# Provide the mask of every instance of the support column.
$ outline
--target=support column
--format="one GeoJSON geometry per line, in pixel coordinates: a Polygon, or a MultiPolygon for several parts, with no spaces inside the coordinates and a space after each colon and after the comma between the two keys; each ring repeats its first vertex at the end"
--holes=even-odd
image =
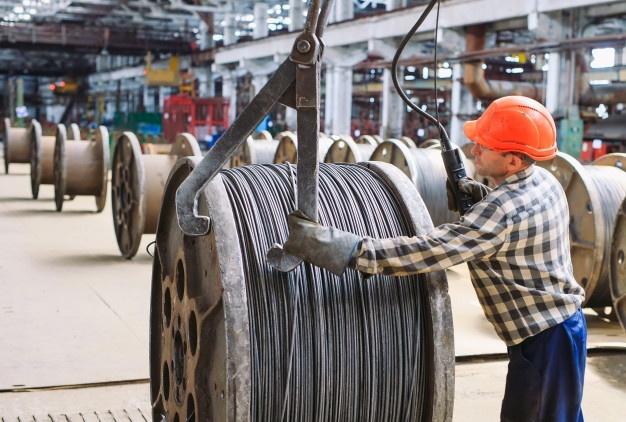
{"type": "Polygon", "coordinates": [[[336,0],[333,8],[330,13],[329,20],[330,23],[343,21],[353,19],[354,17],[354,5],[353,0],[336,0]]]}
{"type": "Polygon", "coordinates": [[[462,111],[463,83],[463,65],[459,63],[455,63],[452,68],[453,72],[452,76],[453,80],[451,94],[451,114],[450,131],[449,135],[452,142],[458,145],[461,145],[465,143],[463,128],[464,121],[459,116],[462,111]]]}
{"type": "Polygon", "coordinates": [[[237,100],[236,79],[235,75],[231,72],[227,73],[224,73],[222,77],[222,97],[229,99],[229,113],[228,117],[229,121],[229,125],[233,123],[237,115],[237,100]]]}
{"type": "Polygon", "coordinates": [[[267,22],[268,18],[268,12],[269,8],[267,3],[254,3],[254,17],[255,25],[253,34],[253,38],[255,39],[267,37],[269,33],[269,30],[267,22]]]}
{"type": "Polygon", "coordinates": [[[303,29],[304,25],[304,18],[303,14],[304,12],[304,8],[302,0],[289,0],[289,7],[290,5],[289,14],[290,21],[289,26],[289,32],[297,31],[303,29]]]}
{"type": "Polygon", "coordinates": [[[329,135],[351,135],[352,101],[352,97],[353,85],[352,80],[353,72],[351,67],[335,66],[330,70],[334,73],[332,77],[334,87],[333,92],[332,105],[332,126],[329,135]]]}
{"type": "Polygon", "coordinates": [[[211,67],[207,68],[198,68],[194,69],[194,72],[197,77],[198,81],[198,96],[206,98],[214,96],[214,92],[213,77],[211,67]]]}
{"type": "Polygon", "coordinates": [[[551,113],[564,114],[564,111],[568,109],[577,102],[576,97],[575,88],[576,69],[575,56],[566,52],[562,53],[551,52],[548,61],[548,65],[546,91],[546,106],[551,113]]]}
{"type": "Polygon", "coordinates": [[[405,111],[405,107],[404,103],[396,91],[392,79],[392,70],[385,68],[383,74],[383,82],[381,122],[380,136],[384,138],[397,138],[403,136],[403,130],[405,111]]]}
{"type": "Polygon", "coordinates": [[[257,75],[253,75],[252,82],[252,86],[253,84],[254,91],[253,95],[257,95],[259,92],[265,85],[268,81],[268,75],[262,74],[255,74],[257,75]]]}
{"type": "Polygon", "coordinates": [[[389,11],[405,7],[407,7],[409,1],[405,0],[385,0],[386,10],[389,11]]]}
{"type": "Polygon", "coordinates": [[[235,44],[237,40],[236,33],[235,35],[236,30],[235,17],[234,4],[231,2],[227,5],[228,11],[226,12],[224,17],[225,23],[223,31],[224,31],[224,36],[223,40],[225,46],[235,44]]]}

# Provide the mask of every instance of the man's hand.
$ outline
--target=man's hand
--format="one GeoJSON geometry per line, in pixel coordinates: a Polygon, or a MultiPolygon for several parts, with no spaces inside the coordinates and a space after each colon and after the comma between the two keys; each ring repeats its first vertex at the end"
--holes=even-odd
{"type": "MultiPolygon", "coordinates": [[[[475,203],[479,202],[492,190],[485,185],[470,178],[466,177],[459,180],[458,185],[460,191],[469,194],[472,198],[472,202],[475,203]]],[[[455,197],[450,184],[450,180],[446,180],[446,184],[448,203],[448,207],[451,211],[458,212],[458,209],[455,197]]]]}
{"type": "Polygon", "coordinates": [[[335,228],[322,226],[301,213],[297,211],[288,216],[289,237],[283,247],[284,251],[290,255],[296,256],[319,267],[324,268],[340,276],[348,266],[356,253],[362,238],[352,233],[345,232],[335,228]]]}

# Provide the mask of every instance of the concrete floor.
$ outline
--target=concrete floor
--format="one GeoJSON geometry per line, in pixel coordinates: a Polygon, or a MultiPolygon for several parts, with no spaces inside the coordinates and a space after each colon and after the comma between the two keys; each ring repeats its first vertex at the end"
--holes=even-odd
{"type": "MultiPolygon", "coordinates": [[[[12,175],[0,175],[0,339],[0,417],[2,421],[29,420],[149,420],[148,326],[151,261],[144,248],[155,236],[144,236],[144,244],[134,261],[126,261],[119,257],[113,231],[110,207],[96,215],[93,197],[80,197],[65,204],[65,211],[58,215],[54,210],[52,186],[42,186],[39,201],[31,200],[27,165],[11,165],[12,175]]],[[[456,355],[464,360],[477,355],[496,355],[496,359],[475,360],[457,364],[454,421],[497,420],[506,371],[505,348],[486,321],[469,281],[466,267],[461,266],[448,271],[455,326],[456,355]]],[[[592,350],[589,358],[584,404],[587,421],[622,421],[626,412],[626,337],[619,326],[589,314],[588,319],[590,329],[589,346],[592,350]],[[610,347],[623,350],[610,354],[593,354],[598,347],[610,347]]]]}

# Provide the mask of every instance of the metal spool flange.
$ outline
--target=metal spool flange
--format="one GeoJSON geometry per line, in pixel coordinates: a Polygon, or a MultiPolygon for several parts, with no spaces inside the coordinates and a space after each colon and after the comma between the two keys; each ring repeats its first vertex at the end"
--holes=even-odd
{"type": "MultiPolygon", "coordinates": [[[[398,168],[414,182],[429,211],[435,226],[446,223],[459,220],[459,215],[449,210],[447,206],[447,197],[446,186],[447,174],[443,162],[440,151],[431,149],[410,148],[398,140],[389,140],[380,144],[372,154],[370,160],[384,162],[392,164],[398,168]]],[[[466,170],[469,177],[473,176],[472,170],[473,166],[465,159],[466,170]]]]}
{"type": "Polygon", "coordinates": [[[622,326],[626,331],[626,198],[622,203],[616,221],[613,237],[613,244],[611,250],[611,275],[610,280],[611,294],[613,302],[614,311],[622,326]]]}
{"type": "Polygon", "coordinates": [[[55,202],[57,211],[62,211],[65,195],[74,196],[95,196],[97,212],[101,212],[106,204],[109,156],[108,130],[103,126],[98,127],[92,140],[75,140],[68,143],[66,128],[62,125],[58,125],[55,142],[54,157],[55,202]]]}
{"type": "MultiPolygon", "coordinates": [[[[275,321],[276,334],[256,340],[278,345],[279,328],[284,321],[292,322],[294,317],[284,314],[259,314],[249,289],[266,280],[246,280],[245,262],[252,258],[253,252],[241,250],[239,236],[245,232],[238,230],[236,220],[243,217],[230,200],[223,174],[215,177],[203,190],[198,199],[199,212],[212,218],[211,231],[206,236],[191,238],[184,236],[178,227],[174,203],[175,191],[197,163],[197,159],[189,158],[179,161],[171,173],[166,187],[157,234],[157,244],[153,268],[150,323],[151,327],[150,347],[151,399],[153,406],[153,420],[223,421],[280,420],[280,418],[255,418],[252,409],[255,396],[258,402],[281,402],[281,398],[265,395],[268,389],[282,391],[282,387],[253,382],[258,375],[252,369],[288,374],[287,350],[279,349],[271,357],[273,367],[257,367],[254,360],[261,358],[251,335],[253,322],[258,318],[275,321]]],[[[420,282],[413,283],[427,289],[424,312],[429,315],[424,330],[429,346],[421,351],[428,373],[423,384],[418,384],[415,391],[426,391],[424,421],[450,421],[452,416],[454,357],[450,306],[445,273],[437,272],[419,276],[420,282]]],[[[408,217],[408,222],[418,234],[432,229],[425,207],[411,182],[396,169],[385,164],[371,163],[369,168],[382,178],[408,217]]],[[[367,383],[367,374],[376,364],[393,360],[390,356],[370,356],[365,365],[343,375],[343,380],[329,378],[325,385],[348,392],[342,386],[358,378],[367,383]]],[[[328,353],[344,342],[365,334],[353,327],[338,337],[330,334],[343,329],[341,321],[328,321],[328,353]]],[[[358,290],[342,289],[346,281],[338,279],[324,288],[342,290],[343,299],[323,303],[326,308],[341,307],[363,295],[358,290]]],[[[382,339],[376,329],[376,314],[365,317],[373,324],[369,339],[374,350],[382,339]]],[[[268,220],[266,233],[286,231],[286,221],[280,221],[277,229],[268,220]]],[[[400,312],[394,294],[390,290],[388,313],[400,312]]],[[[234,174],[249,172],[250,167],[228,170],[234,174]]],[[[401,368],[385,365],[392,377],[401,368]]],[[[311,402],[297,400],[304,412],[311,402]]],[[[390,398],[378,398],[392,407],[398,405],[386,400],[398,400],[390,398]]],[[[294,300],[293,296],[283,298],[286,305],[294,300]]],[[[255,256],[264,256],[262,251],[254,251],[255,256]]],[[[409,316],[403,323],[414,324],[409,316]]],[[[310,362],[321,357],[312,354],[310,362]]],[[[384,287],[393,290],[393,282],[384,287]]],[[[391,222],[397,215],[387,215],[391,222]]],[[[315,277],[317,270],[312,270],[310,277],[315,277]]],[[[333,198],[321,198],[322,203],[333,198]]]]}
{"type": "Polygon", "coordinates": [[[187,133],[178,135],[175,142],[167,146],[170,154],[142,154],[139,141],[132,132],[124,132],[118,140],[113,154],[111,187],[112,193],[112,209],[114,228],[119,250],[124,258],[130,259],[136,255],[141,242],[142,234],[156,233],[156,227],[164,189],[167,178],[178,158],[188,156],[201,156],[200,148],[194,136],[187,133]]]}
{"type": "Polygon", "coordinates": [[[252,139],[250,136],[241,146],[236,154],[231,157],[229,168],[239,167],[254,164],[269,164],[273,163],[279,143],[278,141],[271,139],[269,140],[265,138],[259,139],[252,139]]]}
{"type": "MultiPolygon", "coordinates": [[[[295,134],[287,132],[279,134],[277,139],[279,143],[277,147],[275,157],[274,155],[273,163],[278,164],[289,163],[293,164],[297,162],[297,138],[295,134]]],[[[328,150],[333,143],[333,140],[322,133],[320,133],[318,148],[318,160],[323,160],[328,150]]]]}
{"type": "Polygon", "coordinates": [[[441,150],[442,149],[441,142],[439,139],[427,139],[419,144],[418,146],[419,148],[428,149],[437,149],[441,150]]]}
{"type": "Polygon", "coordinates": [[[411,148],[413,148],[417,147],[417,146],[414,140],[406,136],[403,136],[399,138],[400,141],[406,145],[411,148]]]}
{"type": "Polygon", "coordinates": [[[5,127],[4,136],[4,155],[5,173],[9,174],[9,163],[30,163],[30,147],[29,130],[25,128],[12,127],[10,119],[6,118],[4,120],[5,127]]]}
{"type": "Polygon", "coordinates": [[[54,185],[54,179],[53,165],[54,157],[54,152],[56,136],[43,136],[40,122],[32,120],[30,130],[30,143],[31,151],[30,155],[31,165],[31,185],[32,195],[34,199],[38,198],[39,189],[41,184],[54,185]]]}
{"type": "Polygon", "coordinates": [[[375,146],[379,144],[379,141],[374,136],[368,135],[361,135],[356,141],[357,144],[364,144],[371,145],[375,146]]]}
{"type": "Polygon", "coordinates": [[[626,183],[626,174],[613,164],[613,157],[603,157],[589,166],[584,166],[572,156],[559,152],[554,160],[537,163],[551,172],[562,185],[568,200],[570,219],[570,233],[571,253],[575,279],[584,287],[586,295],[584,306],[597,308],[611,306],[609,275],[608,267],[614,223],[621,200],[612,196],[610,188],[619,188],[620,183],[626,183]]]}
{"type": "Polygon", "coordinates": [[[375,145],[363,144],[358,144],[349,137],[340,137],[335,140],[329,149],[324,159],[324,163],[355,163],[369,161],[372,153],[376,147],[375,145]]]}
{"type": "Polygon", "coordinates": [[[79,128],[78,124],[74,123],[73,123],[69,125],[69,130],[67,130],[67,140],[80,140],[81,138],[80,128],[79,128]]]}

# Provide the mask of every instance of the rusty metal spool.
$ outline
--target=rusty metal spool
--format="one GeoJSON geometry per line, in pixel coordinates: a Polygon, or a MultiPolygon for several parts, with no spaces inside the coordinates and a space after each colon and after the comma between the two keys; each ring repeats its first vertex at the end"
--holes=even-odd
{"type": "MultiPolygon", "coordinates": [[[[451,421],[453,396],[454,356],[450,308],[445,273],[437,272],[409,277],[392,278],[379,276],[364,280],[352,269],[340,278],[305,264],[289,274],[275,272],[267,265],[265,255],[274,242],[283,241],[287,234],[286,214],[294,205],[292,173],[296,166],[277,165],[241,167],[224,171],[204,187],[198,199],[199,212],[212,218],[211,230],[206,236],[195,238],[184,237],[178,226],[174,205],[175,191],[197,163],[197,158],[180,159],[168,179],[159,221],[152,280],[150,357],[152,420],[237,422],[250,421],[308,420],[315,413],[319,420],[348,420],[371,421],[394,420],[451,421]],[[248,247],[255,238],[254,248],[248,247]]],[[[377,227],[378,236],[423,234],[433,226],[413,184],[398,170],[381,162],[364,165],[320,165],[320,219],[344,229],[367,222],[377,227]],[[342,198],[369,194],[368,207],[347,207],[342,198]],[[341,183],[341,176],[349,177],[356,166],[368,179],[357,178],[356,184],[341,183]],[[333,195],[328,180],[339,174],[335,187],[349,191],[344,195],[333,195]],[[397,225],[404,227],[398,232],[385,231],[397,225]],[[371,217],[381,213],[385,218],[371,217]]]]}
{"type": "MultiPolygon", "coordinates": [[[[291,163],[293,164],[297,162],[297,137],[294,133],[288,132],[283,132],[277,136],[278,144],[273,161],[276,164],[291,163]]],[[[322,133],[320,133],[318,148],[318,160],[323,160],[326,154],[333,143],[333,140],[322,133]]]]}
{"type": "Polygon", "coordinates": [[[613,235],[613,242],[611,250],[611,262],[610,266],[611,270],[610,285],[611,295],[613,302],[614,311],[622,326],[626,331],[626,198],[622,203],[616,219],[615,228],[613,235]]]}
{"type": "Polygon", "coordinates": [[[439,139],[427,139],[419,144],[418,146],[419,148],[428,149],[436,149],[440,150],[442,149],[441,142],[439,139]]]}
{"type": "Polygon", "coordinates": [[[9,163],[30,163],[30,140],[28,135],[29,129],[27,128],[12,127],[10,119],[6,118],[4,120],[5,127],[4,138],[4,159],[5,173],[9,174],[9,163]]]}
{"type": "Polygon", "coordinates": [[[626,154],[611,154],[600,158],[590,165],[583,166],[578,160],[566,154],[559,152],[556,158],[547,162],[540,162],[539,165],[547,169],[559,180],[565,191],[568,200],[570,219],[570,233],[571,253],[575,279],[584,287],[586,294],[585,306],[595,308],[607,307],[612,305],[610,290],[610,274],[609,265],[614,227],[619,208],[626,194],[626,173],[623,168],[626,163],[626,154]]]}
{"type": "Polygon", "coordinates": [[[400,141],[406,145],[411,148],[413,148],[417,147],[417,146],[414,140],[406,136],[403,136],[399,138],[400,141]]]}
{"type": "Polygon", "coordinates": [[[65,125],[58,125],[56,134],[53,166],[55,193],[55,203],[57,211],[62,211],[65,196],[95,196],[97,213],[104,209],[106,203],[109,156],[109,142],[108,130],[103,126],[99,126],[93,135],[93,139],[68,141],[65,125]]]}
{"type": "Polygon", "coordinates": [[[229,168],[231,168],[254,164],[269,164],[273,163],[279,143],[278,141],[264,137],[260,139],[252,139],[250,136],[241,146],[236,154],[231,157],[229,168]]]}
{"type": "Polygon", "coordinates": [[[199,145],[194,136],[187,133],[179,134],[173,144],[168,144],[168,154],[160,153],[158,149],[147,148],[153,153],[142,154],[139,141],[134,133],[125,131],[118,140],[113,154],[111,187],[112,195],[112,211],[114,228],[119,250],[124,258],[130,259],[136,255],[141,242],[142,235],[156,233],[157,222],[166,182],[170,172],[179,158],[190,156],[202,157],[199,145]]]}
{"type": "Polygon", "coordinates": [[[54,172],[53,170],[56,136],[44,136],[39,122],[34,119],[31,123],[29,134],[30,138],[31,187],[33,199],[38,199],[39,189],[41,184],[50,185],[54,185],[54,172]]]}
{"type": "Polygon", "coordinates": [[[324,158],[324,163],[355,163],[368,161],[376,147],[375,145],[365,144],[358,144],[349,137],[337,137],[329,149],[324,158]]]}
{"type": "MultiPolygon", "coordinates": [[[[447,197],[446,186],[447,174],[443,162],[440,151],[432,149],[410,148],[398,140],[389,140],[380,144],[372,154],[370,158],[371,161],[379,161],[395,165],[414,182],[429,212],[435,226],[446,223],[457,221],[459,217],[458,213],[450,211],[447,206],[447,197]]],[[[469,177],[473,176],[472,170],[473,166],[465,159],[466,169],[469,177]]]]}

